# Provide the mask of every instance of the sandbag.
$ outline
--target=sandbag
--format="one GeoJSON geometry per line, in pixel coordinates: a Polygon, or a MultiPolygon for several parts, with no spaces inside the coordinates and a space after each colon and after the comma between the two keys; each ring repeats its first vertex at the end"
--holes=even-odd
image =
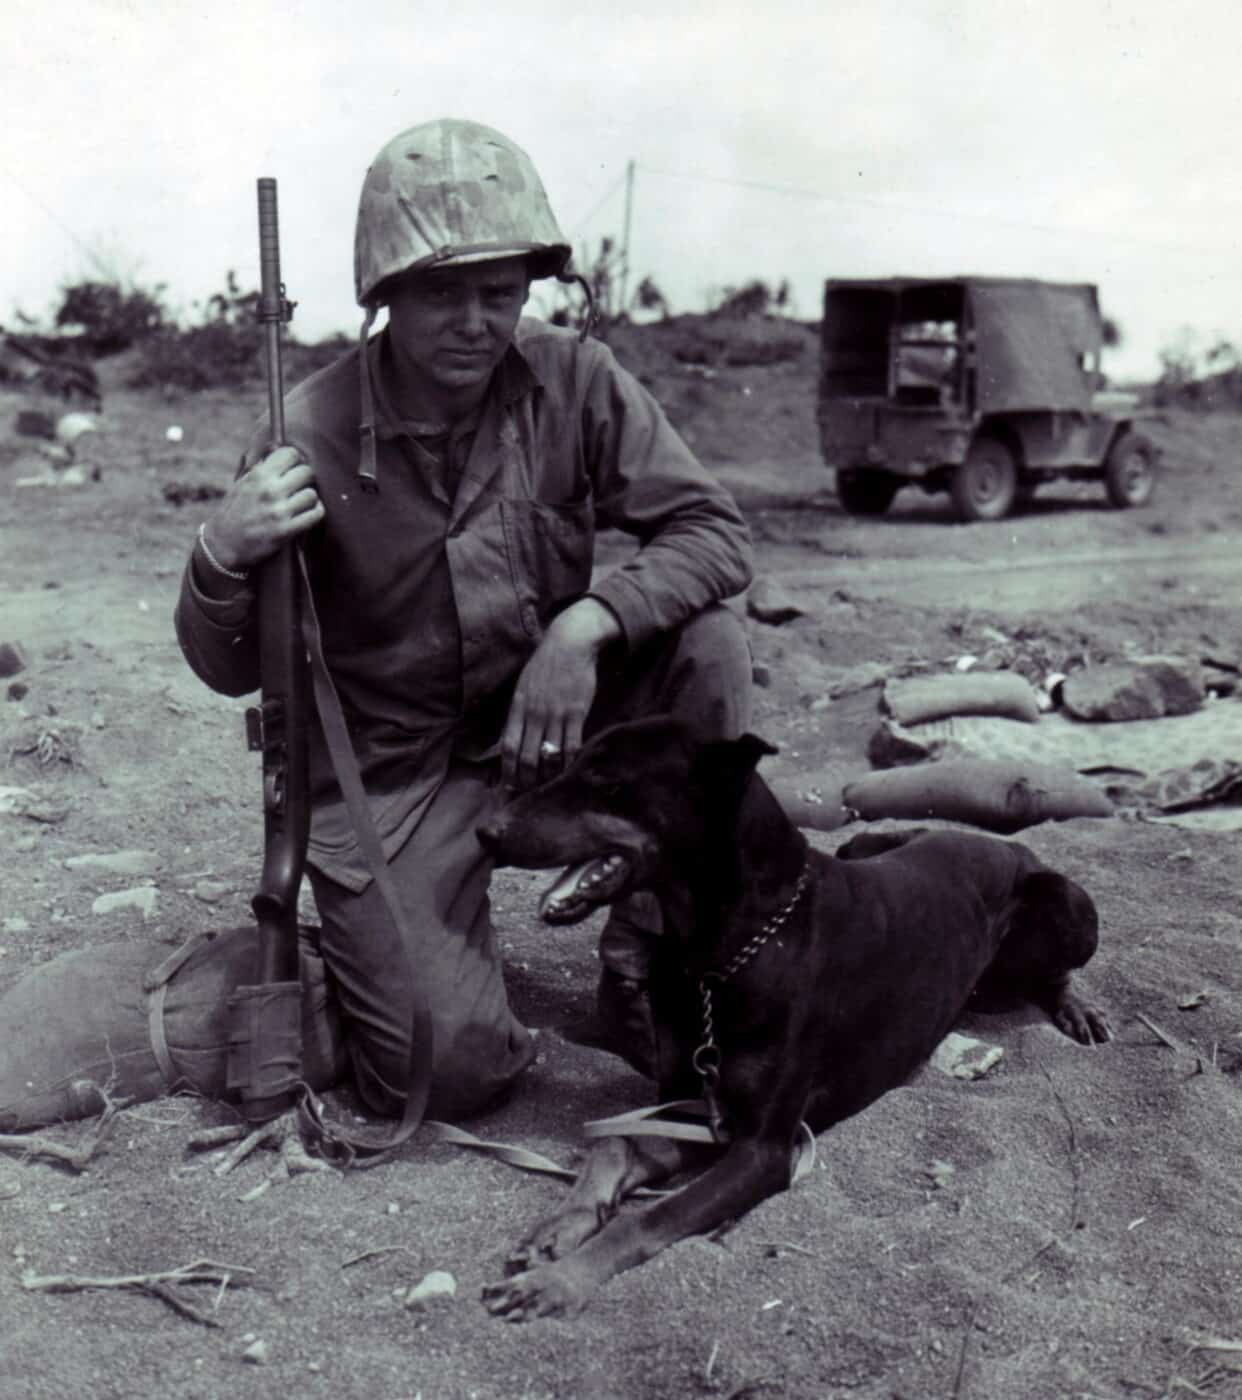
{"type": "Polygon", "coordinates": [[[1039,719],[1040,713],[1036,691],[1024,677],[1014,672],[983,672],[908,678],[887,681],[883,694],[883,706],[898,724],[908,725],[952,715],[994,715],[1034,723],[1039,719]]]}
{"type": "MultiPolygon", "coordinates": [[[[229,1025],[228,999],[236,987],[253,982],[258,929],[243,927],[199,936],[172,954],[166,946],[127,941],[65,953],[22,976],[0,999],[0,1131],[18,1131],[95,1114],[102,1106],[101,1087],[114,1097],[146,1102],[179,1088],[210,1097],[224,1097],[229,1025]]],[[[300,950],[302,997],[303,1077],[313,1090],[327,1089],[347,1077],[347,1060],[337,1010],[322,960],[304,939],[300,950]]]]}
{"type": "Polygon", "coordinates": [[[964,823],[1007,835],[1047,820],[1111,816],[1114,810],[1110,799],[1098,786],[1069,769],[1019,762],[968,759],[945,761],[872,772],[844,786],[844,803],[866,821],[890,818],[918,820],[936,818],[964,823]]]}

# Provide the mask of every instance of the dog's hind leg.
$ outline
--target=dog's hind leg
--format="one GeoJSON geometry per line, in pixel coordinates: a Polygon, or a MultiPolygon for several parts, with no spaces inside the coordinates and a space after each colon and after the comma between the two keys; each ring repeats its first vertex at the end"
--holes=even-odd
{"type": "Polygon", "coordinates": [[[704,1163],[718,1153],[718,1149],[656,1137],[604,1137],[594,1142],[565,1202],[557,1211],[543,1219],[526,1235],[505,1263],[505,1274],[510,1276],[565,1256],[599,1231],[616,1213],[622,1201],[642,1187],[668,1179],[704,1163]]]}
{"type": "Polygon", "coordinates": [[[1032,1000],[1046,1010],[1054,1023],[1069,1037],[1087,1045],[1103,1043],[1111,1039],[1112,1032],[1107,1017],[1101,1008],[1081,997],[1072,988],[1069,972],[1047,983],[1032,996],[1032,1000]]]}

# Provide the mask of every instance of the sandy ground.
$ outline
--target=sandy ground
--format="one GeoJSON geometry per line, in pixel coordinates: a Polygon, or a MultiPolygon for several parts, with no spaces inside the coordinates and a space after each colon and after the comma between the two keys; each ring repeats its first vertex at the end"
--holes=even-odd
{"type": "MultiPolygon", "coordinates": [[[[100,1152],[80,1174],[12,1153],[0,1155],[0,1391],[6,1397],[358,1396],[370,1400],[761,1396],[1001,1400],[1242,1395],[1238,1157],[1242,1154],[1242,931],[1236,897],[1236,837],[1116,818],[1039,826],[1022,839],[1093,893],[1103,916],[1103,946],[1081,981],[1113,1018],[1115,1042],[1086,1051],[1026,1011],[975,1018],[964,1028],[1005,1050],[986,1079],[962,1082],[932,1070],[820,1139],[815,1172],[717,1238],[690,1240],[610,1284],[580,1317],[514,1326],[490,1318],[477,1300],[523,1228],[556,1202],[561,1184],[422,1139],[373,1172],[304,1177],[242,1202],[269,1166],[256,1160],[223,1180],[184,1146],[192,1131],[231,1117],[223,1105],[179,1097],[125,1109],[100,1152]],[[27,1274],[112,1276],[172,1269],[203,1258],[232,1266],[232,1284],[186,1291],[215,1327],[180,1316],[149,1293],[28,1291],[27,1274]],[[457,1296],[411,1309],[403,1292],[434,1269],[454,1275],[457,1296]]],[[[211,395],[175,400],[110,391],[104,430],[81,443],[78,459],[101,476],[75,489],[16,485],[43,467],[11,434],[0,456],[0,641],[21,642],[29,663],[0,709],[6,783],[35,791],[45,820],[0,813],[0,990],[63,950],[123,941],[150,944],[153,961],[191,932],[245,923],[262,847],[255,760],[243,747],[240,703],[207,694],[183,666],[169,624],[179,569],[203,507],[170,502],[166,488],[225,481],[248,417],[260,404],[211,395]],[[92,913],[96,897],[139,881],[65,866],[69,857],[134,848],[157,852],[152,912],[92,913]]],[[[1007,647],[1052,668],[1155,649],[1242,659],[1236,587],[1242,537],[1236,418],[1175,419],[1161,428],[1169,465],[1158,500],[1144,512],[1112,513],[1087,488],[1052,493],[1003,525],[951,525],[943,502],[900,496],[888,519],[857,523],[837,511],[815,453],[806,383],[737,370],[688,404],[684,384],[661,383],[687,432],[740,495],[753,525],[761,572],[778,579],[806,614],[783,627],[748,624],[769,684],[757,692],[756,730],[782,747],[772,772],[864,771],[876,691],[828,704],[828,688],[864,661],[900,670],[1007,647]],[[767,418],[766,452],[725,450],[728,413],[767,418]]],[[[647,1086],[608,1055],[567,1044],[551,1031],[521,1092],[475,1130],[572,1163],[583,1119],[648,1102],[647,1086]]],[[[496,882],[496,915],[516,1006],[531,1025],[550,1028],[587,1008],[596,971],[591,928],[550,932],[533,918],[538,878],[508,874],[496,882]]],[[[61,1142],[82,1144],[90,1126],[56,1128],[61,1142]]],[[[6,431],[19,404],[0,400],[6,431]]]]}

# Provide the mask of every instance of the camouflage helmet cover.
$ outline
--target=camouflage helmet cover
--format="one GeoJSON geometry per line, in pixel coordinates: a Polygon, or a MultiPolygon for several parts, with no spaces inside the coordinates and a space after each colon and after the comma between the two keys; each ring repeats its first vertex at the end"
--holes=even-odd
{"type": "Polygon", "coordinates": [[[561,276],[572,253],[555,220],[536,169],[526,153],[499,132],[471,121],[443,119],[413,127],[387,142],[367,170],[360,197],[355,240],[355,287],[358,304],[368,307],[383,299],[380,287],[387,278],[418,268],[527,255],[532,277],[561,276]]]}

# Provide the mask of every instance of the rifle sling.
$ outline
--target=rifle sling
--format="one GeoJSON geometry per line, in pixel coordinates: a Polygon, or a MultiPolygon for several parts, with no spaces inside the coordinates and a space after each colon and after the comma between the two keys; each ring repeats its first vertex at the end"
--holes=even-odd
{"type": "MultiPolygon", "coordinates": [[[[303,552],[299,545],[296,550],[302,590],[302,632],[308,653],[317,710],[336,777],[349,812],[362,857],[385,902],[395,928],[406,950],[414,945],[407,935],[408,921],[371,814],[340,701],[323,653],[321,634],[303,552]]],[[[389,1134],[380,1137],[354,1138],[336,1125],[328,1125],[316,1114],[312,1116],[320,1131],[335,1141],[339,1156],[389,1154],[414,1135],[423,1120],[429,1097],[433,1067],[433,1034],[429,1003],[407,950],[406,963],[412,1004],[409,1062],[403,1115],[389,1134]]]]}

